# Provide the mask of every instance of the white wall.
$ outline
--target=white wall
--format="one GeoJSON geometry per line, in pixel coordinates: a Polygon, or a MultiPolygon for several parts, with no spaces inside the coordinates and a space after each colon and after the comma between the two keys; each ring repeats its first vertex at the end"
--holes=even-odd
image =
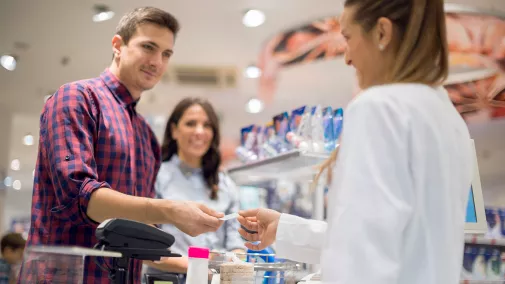
{"type": "Polygon", "coordinates": [[[0,231],[1,234],[4,230],[5,224],[4,220],[6,215],[4,211],[4,208],[7,201],[6,190],[3,184],[4,179],[7,174],[7,171],[9,163],[10,136],[11,130],[11,116],[10,112],[3,107],[0,106],[0,170],[0,231]]]}

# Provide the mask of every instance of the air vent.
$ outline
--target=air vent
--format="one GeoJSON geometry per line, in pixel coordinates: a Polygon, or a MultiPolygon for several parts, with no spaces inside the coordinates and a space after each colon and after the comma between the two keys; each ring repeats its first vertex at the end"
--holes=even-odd
{"type": "Polygon", "coordinates": [[[235,68],[231,67],[215,67],[193,66],[174,66],[168,70],[161,80],[165,83],[174,84],[181,86],[195,86],[209,88],[218,88],[223,89],[236,87],[236,80],[237,72],[235,68]]]}

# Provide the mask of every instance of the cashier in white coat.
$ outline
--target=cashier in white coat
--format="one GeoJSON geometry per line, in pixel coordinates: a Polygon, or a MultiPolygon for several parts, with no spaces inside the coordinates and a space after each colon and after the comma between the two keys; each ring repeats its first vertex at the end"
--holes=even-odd
{"type": "Polygon", "coordinates": [[[259,209],[241,212],[240,223],[249,230],[258,232],[252,234],[240,229],[242,236],[250,241],[260,241],[260,245],[246,244],[249,248],[258,250],[275,242],[277,256],[298,261],[321,264],[322,282],[327,283],[352,284],[458,284],[463,254],[465,211],[472,178],[473,163],[470,137],[465,123],[440,84],[448,75],[448,59],[443,0],[347,0],[341,18],[342,33],[347,43],[345,58],[347,63],[355,67],[362,92],[348,105],[339,151],[327,164],[331,179],[329,191],[328,222],[308,220],[266,209],[259,209]]]}

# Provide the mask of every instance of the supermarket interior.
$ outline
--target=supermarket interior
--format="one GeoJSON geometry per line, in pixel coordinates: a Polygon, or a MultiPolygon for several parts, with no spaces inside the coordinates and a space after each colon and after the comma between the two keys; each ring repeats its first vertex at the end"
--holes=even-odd
{"type": "MultiPolygon", "coordinates": [[[[43,173],[42,165],[36,168],[37,159],[46,157],[38,154],[48,143],[40,143],[41,129],[43,107],[65,83],[99,76],[111,63],[111,39],[122,16],[138,6],[150,6],[165,10],[176,17],[180,25],[167,68],[156,85],[143,93],[135,108],[151,128],[161,147],[166,137],[167,125],[176,105],[186,97],[206,99],[216,112],[219,130],[220,169],[228,185],[237,189],[236,210],[267,208],[308,219],[327,221],[329,190],[324,178],[315,179],[318,167],[338,148],[348,104],[361,93],[354,68],[345,63],[346,40],[341,33],[340,17],[344,1],[340,0],[236,0],[232,1],[180,0],[165,1],[101,0],[0,1],[0,119],[0,161],[0,236],[12,232],[28,237],[35,218],[33,214],[49,204],[35,204],[35,181],[61,172],[43,173]]],[[[505,283],[505,146],[500,141],[505,141],[505,2],[501,0],[445,0],[445,9],[449,54],[449,74],[444,86],[451,101],[466,123],[472,140],[473,173],[466,214],[465,239],[460,276],[462,283],[505,283]]],[[[241,252],[248,262],[271,264],[255,266],[256,283],[274,283],[319,282],[319,265],[276,258],[275,244],[255,255],[245,248],[241,252]]],[[[82,255],[94,255],[92,251],[68,252],[35,252],[49,255],[58,254],[78,262],[82,255]]],[[[172,193],[160,198],[191,199],[194,195],[172,193]]],[[[196,239],[187,240],[181,233],[173,233],[176,245],[180,239],[194,246],[196,239]]],[[[215,273],[220,270],[213,257],[208,268],[215,273]]],[[[211,253],[230,257],[225,250],[211,249],[211,253]]],[[[180,166],[184,178],[195,173],[180,166]]],[[[75,283],[82,283],[82,270],[76,278],[75,283]]],[[[49,208],[53,213],[66,207],[62,204],[57,208],[49,208]]],[[[142,281],[158,283],[147,276],[142,281]]],[[[220,206],[226,197],[215,202],[220,206]]],[[[81,263],[81,270],[90,267],[81,263]]],[[[114,258],[114,254],[100,256],[114,258]]],[[[371,141],[378,137],[368,136],[371,141]]]]}

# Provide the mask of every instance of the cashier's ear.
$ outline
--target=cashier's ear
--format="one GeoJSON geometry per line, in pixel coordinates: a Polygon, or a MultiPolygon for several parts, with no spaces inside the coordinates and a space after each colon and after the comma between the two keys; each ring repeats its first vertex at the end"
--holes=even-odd
{"type": "Polygon", "coordinates": [[[121,36],[119,35],[114,35],[114,36],[112,39],[112,50],[115,58],[119,58],[121,53],[121,47],[123,44],[123,40],[121,36]]]}

